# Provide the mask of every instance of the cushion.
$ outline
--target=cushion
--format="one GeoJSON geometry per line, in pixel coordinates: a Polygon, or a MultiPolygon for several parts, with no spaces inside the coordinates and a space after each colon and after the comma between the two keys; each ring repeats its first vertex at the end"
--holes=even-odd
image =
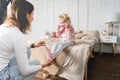
{"type": "Polygon", "coordinates": [[[85,30],[84,29],[83,34],[88,34],[86,35],[92,36],[98,38],[99,38],[99,34],[98,30],[85,30]]]}
{"type": "Polygon", "coordinates": [[[77,33],[75,36],[75,39],[81,39],[82,37],[88,35],[86,34],[77,33]]]}
{"type": "Polygon", "coordinates": [[[95,42],[98,42],[98,38],[93,36],[88,36],[90,35],[86,36],[85,36],[80,39],[87,40],[95,40],[95,42]]]}

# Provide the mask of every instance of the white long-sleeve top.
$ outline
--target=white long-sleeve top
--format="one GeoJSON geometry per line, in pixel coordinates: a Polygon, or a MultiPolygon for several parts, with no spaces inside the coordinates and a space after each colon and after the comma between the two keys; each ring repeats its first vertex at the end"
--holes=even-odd
{"type": "Polygon", "coordinates": [[[6,24],[2,24],[0,27],[0,71],[5,67],[8,65],[9,61],[13,55],[15,55],[17,62],[20,72],[24,75],[28,75],[32,73],[36,72],[42,68],[42,66],[40,65],[29,65],[29,61],[27,57],[27,45],[26,41],[24,37],[24,34],[15,26],[7,26],[6,24]]]}

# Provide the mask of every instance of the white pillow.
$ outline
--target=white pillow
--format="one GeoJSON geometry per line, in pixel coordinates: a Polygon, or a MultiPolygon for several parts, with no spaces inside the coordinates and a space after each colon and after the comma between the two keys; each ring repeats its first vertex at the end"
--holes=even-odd
{"type": "Polygon", "coordinates": [[[75,39],[80,39],[88,34],[82,34],[78,33],[75,35],[75,39]]]}

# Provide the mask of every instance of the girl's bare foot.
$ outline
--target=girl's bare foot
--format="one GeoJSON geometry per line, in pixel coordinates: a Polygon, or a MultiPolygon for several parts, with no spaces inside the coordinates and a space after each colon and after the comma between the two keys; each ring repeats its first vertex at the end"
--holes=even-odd
{"type": "Polygon", "coordinates": [[[49,59],[48,62],[49,64],[53,64],[55,62],[56,58],[52,59],[49,59]]]}
{"type": "Polygon", "coordinates": [[[47,62],[43,64],[42,67],[42,68],[52,65],[48,62],[47,62]]]}

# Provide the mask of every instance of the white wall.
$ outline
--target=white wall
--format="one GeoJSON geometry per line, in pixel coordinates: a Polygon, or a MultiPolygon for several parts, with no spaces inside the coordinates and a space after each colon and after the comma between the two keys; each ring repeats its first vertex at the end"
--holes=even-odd
{"type": "MultiPolygon", "coordinates": [[[[43,32],[43,31],[47,30],[51,31],[51,32],[56,30],[56,26],[58,22],[58,15],[60,15],[62,13],[67,13],[71,18],[72,23],[76,31],[81,30],[79,29],[86,30],[99,30],[100,34],[103,30],[107,30],[108,28],[108,24],[105,23],[105,17],[107,13],[119,13],[120,15],[120,0],[28,0],[33,3],[35,8],[35,16],[34,20],[32,24],[32,32],[28,35],[26,36],[28,41],[36,41],[40,39],[43,32]]],[[[120,24],[116,24],[114,28],[114,33],[118,36],[117,51],[119,54],[120,52],[119,48],[120,46],[120,24]]],[[[112,50],[110,50],[105,51],[108,52],[112,50]]]]}

